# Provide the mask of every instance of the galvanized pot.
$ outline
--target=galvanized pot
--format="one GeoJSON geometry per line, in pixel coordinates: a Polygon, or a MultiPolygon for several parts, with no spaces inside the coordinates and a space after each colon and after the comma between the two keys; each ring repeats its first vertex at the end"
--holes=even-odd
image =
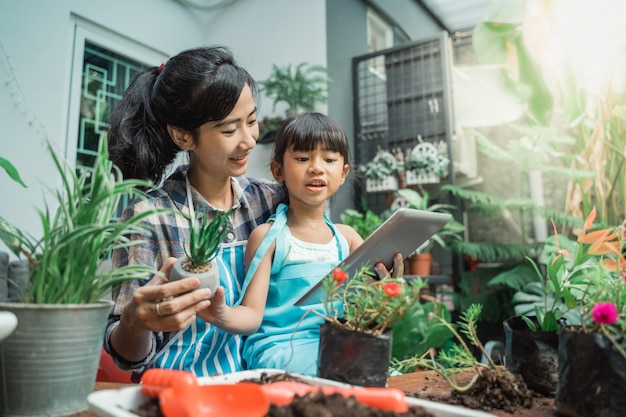
{"type": "Polygon", "coordinates": [[[88,410],[87,396],[93,391],[108,314],[112,306],[112,302],[104,301],[96,304],[70,304],[46,305],[0,302],[0,311],[9,311],[17,316],[18,323],[14,333],[0,343],[0,415],[7,417],[47,416],[54,417],[65,416],[88,410]]]}

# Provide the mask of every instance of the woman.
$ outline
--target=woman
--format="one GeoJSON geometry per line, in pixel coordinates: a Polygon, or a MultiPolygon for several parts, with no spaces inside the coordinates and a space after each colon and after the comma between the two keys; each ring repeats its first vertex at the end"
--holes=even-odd
{"type": "MultiPolygon", "coordinates": [[[[149,201],[132,203],[123,213],[124,218],[154,207],[170,208],[192,216],[199,210],[204,210],[212,217],[216,211],[231,211],[229,215],[229,233],[217,256],[220,273],[220,284],[225,290],[226,303],[232,305],[239,299],[244,275],[244,250],[251,231],[268,218],[283,199],[284,193],[279,183],[243,177],[259,133],[254,95],[257,87],[248,72],[236,64],[230,51],[223,47],[205,47],[183,51],[158,67],[148,68],[134,79],[111,116],[108,137],[111,159],[123,172],[125,177],[145,179],[159,182],[179,151],[186,151],[190,164],[177,168],[159,187],[151,192],[149,201]]],[[[148,281],[124,283],[113,295],[115,306],[109,318],[104,345],[120,369],[133,370],[133,380],[137,381],[143,371],[151,367],[189,370],[199,376],[243,370],[241,355],[242,336],[227,333],[203,321],[203,311],[210,305],[208,289],[199,289],[196,277],[169,283],[166,278],[175,259],[182,256],[189,237],[189,223],[181,215],[165,214],[148,218],[153,233],[149,236],[131,236],[144,242],[125,251],[117,251],[113,257],[113,266],[132,264],[152,266],[161,272],[148,281]]]]}

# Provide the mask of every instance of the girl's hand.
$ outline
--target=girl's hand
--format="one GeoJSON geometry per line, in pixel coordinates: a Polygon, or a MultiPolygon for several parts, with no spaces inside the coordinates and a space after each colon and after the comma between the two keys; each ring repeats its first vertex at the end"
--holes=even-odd
{"type": "Polygon", "coordinates": [[[223,286],[219,286],[216,290],[215,295],[211,298],[209,306],[204,309],[197,312],[197,316],[201,319],[211,324],[218,325],[224,322],[226,313],[229,308],[226,304],[225,299],[225,294],[223,286]]]}
{"type": "Polygon", "coordinates": [[[386,275],[390,274],[394,278],[398,278],[403,277],[404,273],[404,261],[403,257],[401,253],[396,253],[393,258],[393,267],[391,271],[388,271],[383,263],[377,263],[374,267],[379,279],[383,279],[386,275]]]}

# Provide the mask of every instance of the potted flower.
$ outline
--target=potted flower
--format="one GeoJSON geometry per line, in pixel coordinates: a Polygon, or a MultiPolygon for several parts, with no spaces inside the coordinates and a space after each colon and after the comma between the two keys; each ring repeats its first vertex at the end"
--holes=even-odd
{"type": "Polygon", "coordinates": [[[426,142],[421,142],[407,154],[404,161],[405,165],[405,184],[409,185],[433,183],[439,183],[441,178],[445,178],[448,174],[448,168],[450,161],[448,157],[442,153],[438,151],[436,147],[432,143],[426,142]]]}
{"type": "Polygon", "coordinates": [[[326,102],[330,78],[327,70],[324,66],[301,63],[294,67],[290,64],[281,68],[273,63],[270,76],[266,79],[259,82],[263,94],[273,100],[273,111],[279,103],[285,103],[287,107],[285,117],[277,116],[264,118],[259,122],[260,128],[259,142],[264,143],[272,142],[278,129],[284,120],[294,116],[303,111],[314,111],[317,104],[326,102]]]}
{"type": "Polygon", "coordinates": [[[367,192],[373,192],[397,190],[399,186],[398,179],[398,175],[402,170],[403,164],[397,157],[390,152],[386,151],[379,147],[375,156],[368,162],[359,166],[357,172],[366,178],[366,188],[367,192]]]}
{"type": "MultiPolygon", "coordinates": [[[[105,294],[110,288],[127,279],[146,279],[153,271],[146,267],[132,266],[110,270],[100,268],[102,262],[107,259],[114,249],[128,247],[134,244],[126,236],[132,232],[140,232],[142,219],[154,213],[150,211],[126,221],[112,221],[122,196],[143,196],[142,188],[151,185],[143,181],[123,180],[121,172],[108,160],[108,152],[105,139],[101,141],[93,169],[79,176],[48,146],[61,178],[61,187],[54,193],[59,207],[54,211],[47,206],[38,211],[43,233],[39,239],[20,231],[0,216],[0,239],[19,257],[25,257],[28,263],[27,279],[18,299],[0,303],[0,311],[9,311],[18,317],[17,329],[0,344],[0,378],[3,388],[0,392],[0,415],[69,415],[87,409],[87,395],[91,392],[96,377],[105,326],[113,301],[102,301],[105,294]]],[[[16,170],[4,160],[2,165],[15,179],[16,170]]]]}
{"type": "Polygon", "coordinates": [[[379,280],[373,280],[368,268],[364,268],[352,277],[348,277],[345,271],[336,267],[324,280],[325,298],[323,302],[325,322],[321,325],[318,367],[318,376],[361,386],[386,386],[392,350],[392,335],[391,326],[405,316],[420,299],[425,284],[420,278],[407,283],[403,278],[393,278],[388,275],[379,280]]]}
{"type": "Polygon", "coordinates": [[[505,339],[505,364],[512,372],[520,374],[530,388],[544,395],[554,397],[558,376],[558,335],[559,323],[564,321],[572,325],[580,325],[580,319],[577,313],[577,307],[589,269],[599,262],[599,258],[588,252],[588,246],[582,245],[557,232],[556,225],[552,222],[554,234],[546,239],[544,250],[547,260],[544,268],[540,267],[534,259],[526,257],[538,279],[528,283],[514,293],[512,300],[515,316],[506,319],[503,323],[505,339]]]}
{"type": "Polygon", "coordinates": [[[559,414],[575,416],[620,416],[626,408],[626,342],[624,336],[626,332],[626,260],[624,255],[626,248],[626,221],[620,225],[592,230],[596,212],[594,208],[586,219],[583,229],[577,239],[577,245],[580,251],[572,255],[565,253],[576,261],[578,257],[596,257],[586,263],[584,277],[579,284],[582,288],[578,309],[580,316],[580,326],[563,323],[558,331],[559,348],[558,379],[555,398],[555,408],[559,414]]]}
{"type": "Polygon", "coordinates": [[[229,212],[216,211],[213,219],[209,220],[206,210],[197,210],[198,215],[190,219],[191,224],[190,231],[189,249],[184,248],[185,256],[179,258],[173,266],[170,275],[170,282],[188,277],[197,277],[200,281],[200,287],[210,288],[212,296],[219,285],[219,275],[218,266],[215,258],[218,252],[219,246],[229,232],[228,223],[228,218],[229,212]]]}

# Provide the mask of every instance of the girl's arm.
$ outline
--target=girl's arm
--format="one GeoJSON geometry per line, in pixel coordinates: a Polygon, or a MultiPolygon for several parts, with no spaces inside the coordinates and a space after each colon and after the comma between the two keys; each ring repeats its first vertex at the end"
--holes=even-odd
{"type": "MultiPolygon", "coordinates": [[[[197,315],[204,320],[230,333],[247,335],[255,333],[258,329],[262,321],[268,292],[271,267],[273,257],[275,250],[275,244],[272,244],[263,257],[247,288],[240,305],[232,307],[225,304],[224,291],[220,286],[212,299],[210,307],[197,315]]],[[[254,229],[250,235],[246,249],[245,258],[247,271],[258,247],[268,231],[271,224],[265,223],[254,229]]]]}

